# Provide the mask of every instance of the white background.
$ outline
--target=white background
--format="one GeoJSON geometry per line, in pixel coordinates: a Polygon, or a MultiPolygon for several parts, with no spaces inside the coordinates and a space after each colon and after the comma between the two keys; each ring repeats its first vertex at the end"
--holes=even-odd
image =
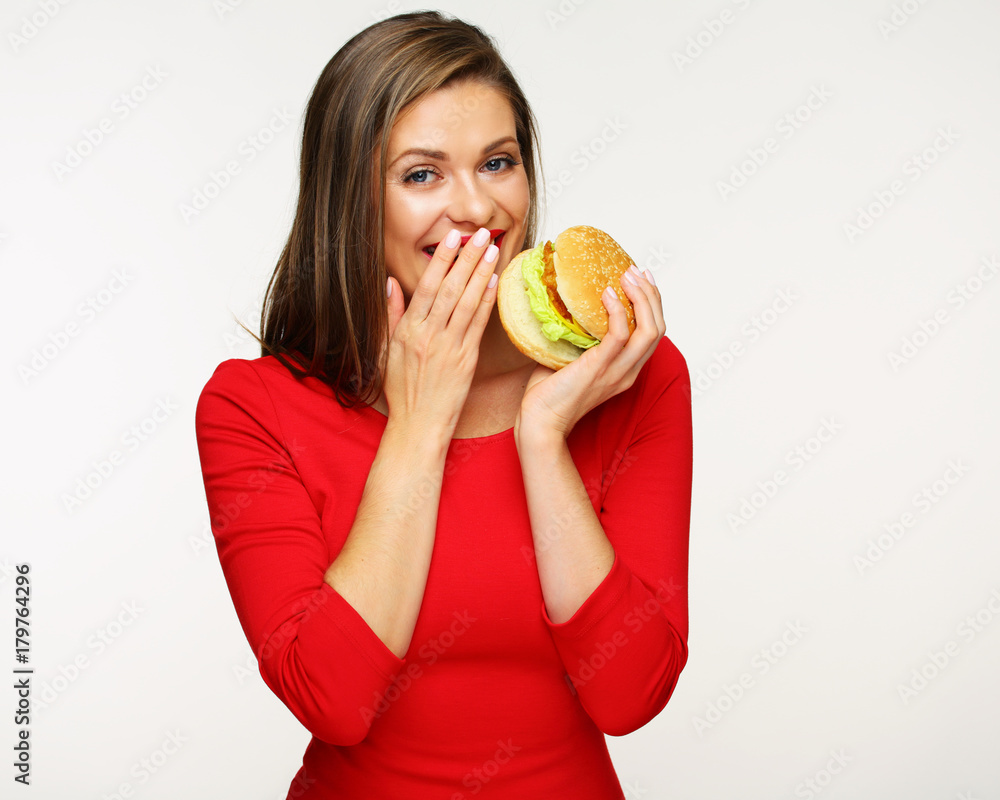
{"type": "MultiPolygon", "coordinates": [[[[608,744],[629,799],[806,797],[841,798],[999,798],[1000,547],[995,505],[986,495],[998,482],[997,345],[1000,280],[983,266],[1000,259],[1000,5],[984,0],[908,2],[525,2],[456,2],[444,8],[495,35],[539,117],[549,202],[542,235],[589,223],[610,232],[661,286],[668,335],[685,355],[694,381],[695,462],[691,538],[690,660],[667,707],[654,722],[608,744]],[[909,512],[911,527],[886,529],[909,512]]],[[[5,285],[3,399],[6,425],[0,603],[7,630],[2,663],[13,664],[13,565],[32,567],[33,784],[11,791],[14,691],[2,690],[3,796],[110,798],[126,784],[136,798],[283,798],[310,736],[262,683],[230,602],[212,542],[193,428],[196,397],[218,362],[260,355],[233,317],[256,329],[263,293],[293,216],[302,112],[321,69],[348,37],[382,16],[423,6],[246,0],[222,14],[212,2],[69,2],[48,19],[39,1],[11,0],[0,13],[2,180],[0,254],[5,285]],[[234,158],[242,169],[200,213],[185,220],[180,208],[234,158]],[[116,449],[124,458],[75,509],[64,499],[116,449]],[[73,169],[57,170],[104,117],[114,126],[73,169]],[[245,145],[278,111],[292,119],[249,161],[245,145]],[[158,71],[143,99],[124,116],[119,98],[158,71]],[[134,766],[144,757],[160,765],[151,776],[134,766]],[[144,441],[123,437],[145,423],[144,441]]]]}

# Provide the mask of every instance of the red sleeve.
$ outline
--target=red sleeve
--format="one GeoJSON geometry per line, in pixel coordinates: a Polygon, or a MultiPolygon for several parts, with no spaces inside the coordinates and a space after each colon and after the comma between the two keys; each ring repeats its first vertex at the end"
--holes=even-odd
{"type": "Polygon", "coordinates": [[[688,610],[687,601],[688,557],[693,455],[690,381],[686,361],[666,336],[642,370],[647,373],[638,393],[636,419],[616,472],[602,499],[599,520],[616,553],[610,573],[568,621],[553,624],[542,603],[542,613],[581,704],[602,732],[619,737],[645,725],[665,707],[687,659],[688,610]]]}
{"type": "Polygon", "coordinates": [[[233,358],[219,365],[199,396],[195,416],[196,435],[212,530],[223,572],[242,628],[258,661],[263,681],[315,737],[338,746],[358,743],[366,737],[372,720],[363,713],[385,689],[405,662],[390,651],[352,606],[322,579],[329,565],[328,548],[318,515],[285,444],[275,406],[265,384],[250,361],[233,358]]]}

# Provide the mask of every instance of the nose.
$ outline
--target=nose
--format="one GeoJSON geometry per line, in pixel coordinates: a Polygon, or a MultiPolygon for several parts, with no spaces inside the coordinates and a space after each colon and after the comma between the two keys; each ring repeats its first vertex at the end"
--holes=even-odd
{"type": "Polygon", "coordinates": [[[495,209],[495,202],[488,188],[475,176],[462,176],[456,178],[452,184],[451,195],[449,199],[448,215],[452,223],[458,226],[463,224],[478,227],[484,226],[493,218],[495,209]]]}

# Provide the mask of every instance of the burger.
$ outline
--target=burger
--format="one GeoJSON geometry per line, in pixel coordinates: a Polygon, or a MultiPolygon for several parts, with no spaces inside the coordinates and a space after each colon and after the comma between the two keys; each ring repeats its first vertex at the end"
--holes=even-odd
{"type": "Polygon", "coordinates": [[[636,328],[634,309],[619,280],[634,262],[617,242],[606,232],[590,226],[580,225],[566,229],[554,239],[519,253],[512,258],[499,279],[497,302],[501,322],[511,341],[526,356],[554,370],[561,369],[604,338],[609,328],[609,314],[602,302],[602,292],[610,285],[624,306],[630,334],[636,328]]]}

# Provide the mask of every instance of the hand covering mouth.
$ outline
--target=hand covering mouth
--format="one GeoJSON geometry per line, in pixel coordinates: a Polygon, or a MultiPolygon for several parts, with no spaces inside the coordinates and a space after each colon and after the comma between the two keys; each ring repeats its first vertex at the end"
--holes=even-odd
{"type": "MultiPolygon", "coordinates": [[[[505,235],[506,231],[501,231],[495,235],[491,241],[499,247],[505,235]]],[[[429,256],[433,256],[434,253],[439,242],[433,245],[423,248],[423,252],[429,256]]],[[[463,237],[460,243],[462,247],[472,238],[472,234],[463,237]]],[[[456,260],[461,251],[461,246],[455,256],[456,260]]]]}

